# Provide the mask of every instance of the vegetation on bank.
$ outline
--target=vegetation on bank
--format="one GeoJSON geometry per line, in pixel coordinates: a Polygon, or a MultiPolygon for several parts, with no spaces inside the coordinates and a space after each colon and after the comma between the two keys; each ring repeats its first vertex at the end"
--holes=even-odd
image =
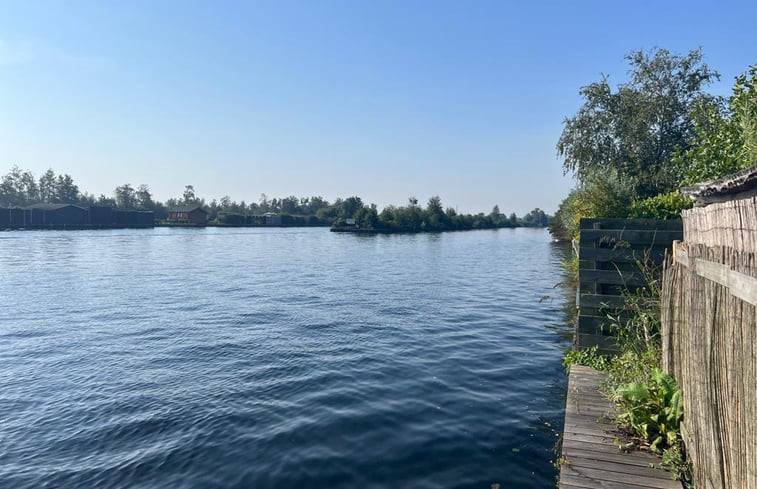
{"type": "MultiPolygon", "coordinates": [[[[562,202],[550,224],[550,231],[558,239],[577,238],[581,217],[651,218],[656,219],[679,218],[682,210],[693,204],[678,191],[681,187],[719,178],[757,163],[757,66],[736,78],[731,97],[716,97],[703,90],[720,76],[705,64],[700,49],[683,56],[675,55],[661,48],[647,52],[632,52],[626,58],[630,63],[629,81],[612,88],[607,78],[580,89],[585,101],[575,116],[566,119],[563,132],[557,145],[558,154],[564,158],[563,170],[574,174],[576,185],[562,202]]],[[[662,464],[689,487],[691,469],[679,430],[684,411],[680,390],[674,379],[661,371],[660,305],[659,274],[645,270],[649,286],[628,291],[625,296],[625,310],[622,316],[607,318],[607,326],[617,338],[621,353],[614,356],[598,355],[597,348],[568,352],[564,363],[586,365],[608,372],[606,392],[619,408],[618,423],[628,429],[628,438],[619,442],[622,448],[637,445],[662,454],[662,464]]],[[[567,262],[572,273],[577,273],[577,259],[567,262]]]]}
{"type": "Polygon", "coordinates": [[[605,394],[617,404],[620,413],[616,421],[627,430],[627,437],[616,441],[622,451],[635,446],[662,454],[662,466],[671,472],[672,476],[690,487],[691,479],[691,467],[685,456],[685,449],[679,428],[685,412],[680,389],[673,378],[661,370],[660,302],[660,289],[656,271],[644,270],[650,286],[626,292],[625,297],[625,310],[623,316],[608,316],[607,325],[616,338],[621,353],[612,356],[598,354],[597,347],[568,352],[563,362],[568,367],[573,364],[585,365],[608,373],[608,379],[604,387],[605,394]]]}
{"type": "Polygon", "coordinates": [[[406,206],[388,206],[379,213],[375,205],[363,205],[361,201],[356,203],[349,213],[344,213],[334,223],[334,229],[341,230],[373,231],[380,232],[427,232],[478,229],[489,229],[507,227],[547,227],[549,218],[543,211],[537,208],[526,214],[523,218],[519,218],[513,213],[508,216],[500,212],[499,207],[495,206],[489,214],[458,214],[451,206],[444,209],[438,195],[430,198],[425,208],[420,207],[416,198],[410,197],[406,206]]]}
{"type": "Polygon", "coordinates": [[[536,208],[521,218],[514,213],[502,214],[496,204],[489,214],[459,214],[451,207],[444,209],[438,196],[430,198],[425,209],[419,206],[417,199],[411,197],[406,206],[388,206],[379,213],[375,204],[366,205],[360,197],[338,198],[333,202],[317,196],[299,198],[295,196],[269,199],[265,194],[261,194],[259,201],[251,203],[233,201],[227,196],[209,201],[197,195],[192,185],[186,185],[182,196],[161,202],[155,199],[148,185],[141,185],[135,188],[129,183],[116,187],[110,197],[103,194],[97,196],[81,191],[69,174],[57,175],[50,169],[38,179],[29,171],[14,167],[0,178],[0,207],[21,207],[38,203],[61,203],[88,206],[102,205],[125,209],[154,211],[157,221],[166,220],[170,207],[179,206],[198,205],[207,211],[210,225],[233,227],[266,225],[265,213],[277,214],[281,226],[341,226],[353,219],[360,229],[396,232],[409,232],[496,228],[505,227],[546,227],[550,218],[540,209],[536,208]]]}
{"type": "Polygon", "coordinates": [[[704,90],[720,76],[704,62],[701,50],[694,50],[685,55],[675,55],[664,49],[655,49],[649,52],[637,51],[625,56],[630,66],[628,81],[612,88],[607,77],[580,89],[584,102],[575,115],[565,120],[562,134],[557,144],[558,156],[563,157],[563,170],[574,174],[576,185],[562,202],[549,226],[554,238],[567,240],[577,237],[580,217],[648,218],[666,219],[679,217],[682,210],[692,205],[678,190],[681,186],[718,178],[757,163],[757,66],[736,78],[731,97],[725,98],[709,94],[704,90]]]}

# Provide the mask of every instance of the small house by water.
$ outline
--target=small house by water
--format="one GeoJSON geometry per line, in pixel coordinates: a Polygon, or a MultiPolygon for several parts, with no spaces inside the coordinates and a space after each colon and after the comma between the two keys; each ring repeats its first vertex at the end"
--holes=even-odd
{"type": "Polygon", "coordinates": [[[203,226],[207,224],[208,218],[208,213],[198,205],[191,205],[189,206],[180,206],[169,209],[168,221],[175,223],[185,223],[203,226]]]}
{"type": "Polygon", "coordinates": [[[275,213],[270,212],[263,214],[265,219],[265,226],[282,226],[282,220],[281,216],[275,213]]]}

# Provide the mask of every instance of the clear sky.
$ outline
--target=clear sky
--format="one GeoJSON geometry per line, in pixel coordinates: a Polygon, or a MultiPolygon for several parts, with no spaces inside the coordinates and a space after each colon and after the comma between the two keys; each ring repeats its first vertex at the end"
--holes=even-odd
{"type": "Polygon", "coordinates": [[[627,68],[622,56],[631,50],[659,46],[681,54],[701,45],[708,63],[723,75],[713,92],[727,94],[735,76],[757,62],[757,2],[566,2],[325,0],[240,2],[136,1],[0,1],[0,174],[15,164],[38,175],[51,166],[58,173],[70,173],[83,191],[109,194],[120,183],[149,184],[159,200],[180,195],[186,183],[207,199],[228,195],[236,200],[257,201],[262,192],[271,197],[321,195],[330,200],[355,194],[380,206],[405,203],[412,194],[424,203],[432,194],[441,196],[443,204],[467,212],[489,211],[495,203],[505,212],[523,213],[538,206],[552,213],[573,183],[564,176],[554,148],[564,120],[579,108],[578,88],[609,74],[613,83],[624,80],[627,68]]]}

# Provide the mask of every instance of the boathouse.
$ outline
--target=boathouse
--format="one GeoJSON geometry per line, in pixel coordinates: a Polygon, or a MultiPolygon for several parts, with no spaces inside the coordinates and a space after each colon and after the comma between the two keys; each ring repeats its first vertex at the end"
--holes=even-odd
{"type": "Polygon", "coordinates": [[[88,215],[86,208],[71,204],[35,204],[24,208],[25,219],[24,225],[28,227],[79,227],[87,225],[88,215]]]}
{"type": "Polygon", "coordinates": [[[191,205],[189,206],[180,206],[169,209],[168,221],[178,223],[185,223],[197,225],[206,225],[208,220],[208,213],[198,205],[191,205]]]}
{"type": "Polygon", "coordinates": [[[275,213],[270,212],[263,214],[265,221],[265,226],[282,226],[282,217],[275,213]]]}

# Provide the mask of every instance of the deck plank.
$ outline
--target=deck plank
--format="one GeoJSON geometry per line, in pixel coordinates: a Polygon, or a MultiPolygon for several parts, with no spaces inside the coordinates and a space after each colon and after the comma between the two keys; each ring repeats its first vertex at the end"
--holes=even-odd
{"type": "Polygon", "coordinates": [[[681,489],[682,485],[679,481],[671,480],[669,473],[659,468],[659,458],[647,452],[634,451],[623,454],[615,444],[617,427],[610,420],[614,418],[615,409],[611,402],[599,393],[598,388],[605,378],[604,374],[588,367],[572,365],[569,380],[562,449],[563,463],[561,467],[559,488],[564,489],[591,489],[595,488],[612,489],[639,489],[644,488],[667,489],[681,489]]]}

